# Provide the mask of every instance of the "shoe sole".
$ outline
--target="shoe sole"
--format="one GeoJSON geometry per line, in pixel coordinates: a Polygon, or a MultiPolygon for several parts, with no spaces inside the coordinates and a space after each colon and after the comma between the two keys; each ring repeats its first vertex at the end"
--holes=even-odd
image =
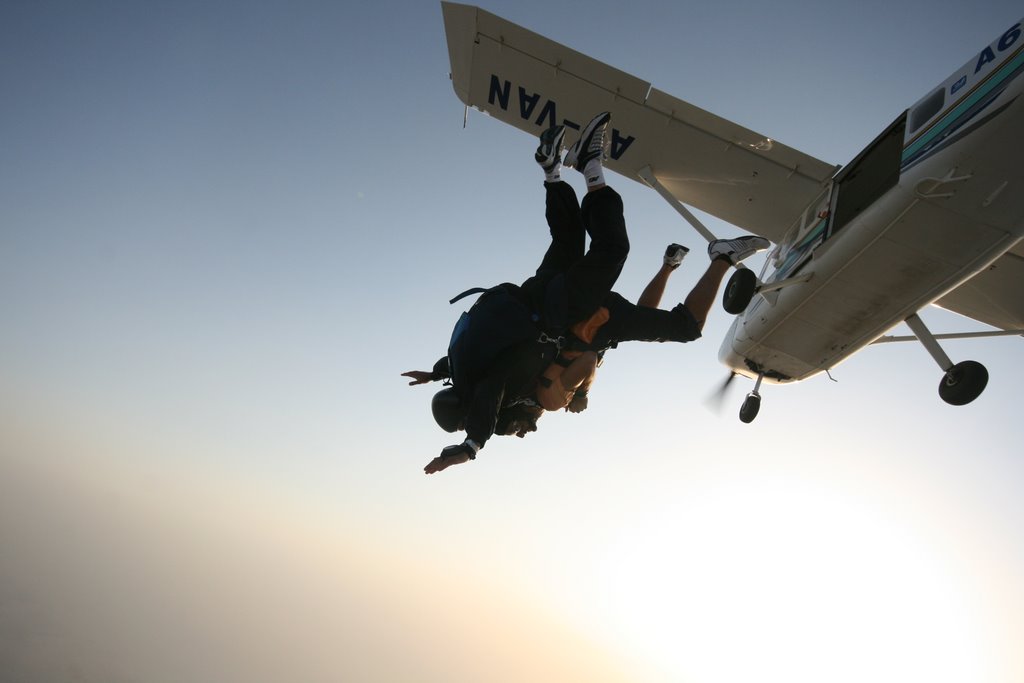
{"type": "Polygon", "coordinates": [[[739,262],[760,251],[763,251],[771,246],[771,242],[764,238],[756,236],[752,236],[745,238],[737,238],[733,240],[729,240],[730,247],[735,246],[741,247],[730,252],[724,252],[712,253],[712,248],[710,244],[708,252],[712,260],[721,256],[724,256],[734,263],[739,262]]]}

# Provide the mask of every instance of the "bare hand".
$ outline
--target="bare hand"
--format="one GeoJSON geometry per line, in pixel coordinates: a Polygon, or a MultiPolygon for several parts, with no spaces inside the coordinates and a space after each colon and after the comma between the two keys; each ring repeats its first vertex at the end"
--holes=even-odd
{"type": "Polygon", "coordinates": [[[444,446],[441,450],[441,454],[429,462],[422,470],[428,474],[432,474],[440,471],[445,468],[466,463],[473,459],[474,451],[470,446],[465,443],[461,443],[457,445],[450,445],[444,446]]]}
{"type": "Polygon", "coordinates": [[[582,396],[575,396],[566,407],[566,411],[573,413],[580,413],[587,409],[588,405],[588,396],[584,395],[582,396]]]}
{"type": "Polygon", "coordinates": [[[431,474],[442,471],[448,467],[464,463],[470,460],[468,453],[462,452],[451,455],[444,455],[434,458],[424,469],[425,474],[431,474]]]}
{"type": "Polygon", "coordinates": [[[410,371],[404,372],[401,376],[413,379],[409,382],[409,386],[432,382],[433,380],[433,373],[424,371],[410,371]]]}

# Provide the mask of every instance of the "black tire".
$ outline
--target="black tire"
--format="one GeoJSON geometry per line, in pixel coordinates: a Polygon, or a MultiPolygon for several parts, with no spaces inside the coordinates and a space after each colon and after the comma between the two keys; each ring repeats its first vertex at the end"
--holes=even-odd
{"type": "Polygon", "coordinates": [[[756,292],[757,278],[752,270],[745,268],[739,268],[730,278],[725,288],[723,296],[723,305],[726,311],[731,314],[738,314],[745,310],[756,292]]]}
{"type": "Polygon", "coordinates": [[[984,390],[988,381],[988,371],[980,362],[969,360],[954,365],[944,376],[939,386],[939,394],[943,401],[949,404],[958,406],[968,404],[977,398],[984,390]]]}
{"type": "Polygon", "coordinates": [[[745,423],[750,423],[755,419],[759,411],[761,400],[760,395],[751,393],[747,396],[742,405],[739,414],[740,420],[745,423]]]}

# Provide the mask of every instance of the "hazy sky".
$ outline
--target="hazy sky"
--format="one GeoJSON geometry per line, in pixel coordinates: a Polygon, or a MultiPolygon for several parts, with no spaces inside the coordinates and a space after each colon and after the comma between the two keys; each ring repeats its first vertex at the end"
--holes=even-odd
{"type": "MultiPolygon", "coordinates": [[[[421,468],[451,440],[429,418],[430,387],[407,387],[401,371],[427,368],[442,354],[458,312],[446,299],[468,287],[525,278],[545,248],[542,187],[530,137],[471,111],[467,128],[452,86],[438,2],[18,2],[0,7],[0,670],[18,682],[525,681],[764,683],[1024,681],[1024,534],[1020,338],[949,342],[948,354],[985,363],[991,383],[975,404],[955,409],[937,398],[940,370],[919,344],[877,346],[803,385],[764,388],[761,415],[749,426],[735,416],[749,382],[738,380],[720,416],[703,403],[726,374],[716,355],[730,318],[716,309],[701,341],[688,345],[627,345],[608,356],[586,414],[547,416],[527,440],[494,438],[476,461],[427,478],[421,468]]],[[[651,82],[669,93],[829,162],[846,163],[900,113],[1021,18],[1018,5],[987,2],[733,3],[498,2],[487,9],[651,82]]],[[[654,192],[612,175],[625,202],[633,249],[617,290],[636,298],[671,241],[692,247],[665,300],[683,298],[704,268],[701,241],[654,192]]],[[[937,333],[980,329],[978,325],[940,310],[921,315],[937,333]]]]}

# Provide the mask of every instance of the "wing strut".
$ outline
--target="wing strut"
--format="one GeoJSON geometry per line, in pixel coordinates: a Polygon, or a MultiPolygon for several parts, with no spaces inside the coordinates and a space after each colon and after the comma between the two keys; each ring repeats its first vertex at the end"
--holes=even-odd
{"type": "Polygon", "coordinates": [[[937,343],[935,337],[928,329],[921,320],[917,313],[913,313],[905,321],[921,342],[929,353],[938,364],[942,370],[947,371],[954,365],[948,356],[937,343]]]}
{"type": "Polygon", "coordinates": [[[658,181],[649,165],[642,168],[638,173],[639,177],[647,184],[655,190],[703,237],[709,242],[715,241],[717,238],[689,209],[670,193],[668,189],[658,181]]]}
{"type": "MultiPolygon", "coordinates": [[[[1024,330],[1002,330],[1000,331],[968,332],[962,333],[933,334],[932,337],[937,340],[969,339],[1008,336],[1020,336],[1024,337],[1024,330]]],[[[913,335],[901,336],[895,336],[887,335],[874,340],[873,344],[900,342],[919,341],[918,337],[913,335]]]]}

